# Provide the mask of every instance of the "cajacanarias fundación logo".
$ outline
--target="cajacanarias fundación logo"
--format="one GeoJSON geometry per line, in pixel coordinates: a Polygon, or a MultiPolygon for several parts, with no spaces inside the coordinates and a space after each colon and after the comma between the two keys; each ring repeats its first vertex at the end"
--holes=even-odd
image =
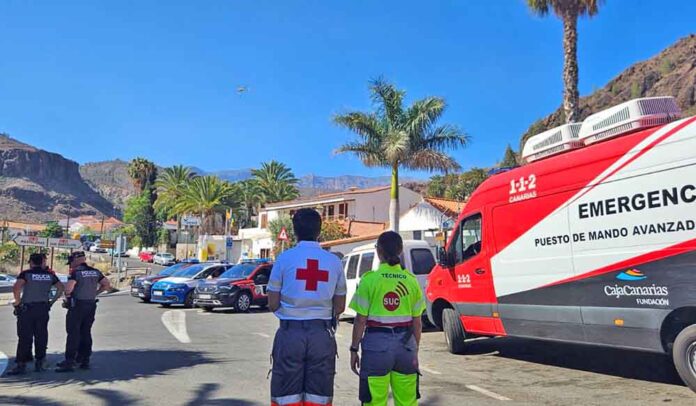
{"type": "MultiPolygon", "coordinates": [[[[624,297],[635,297],[636,304],[640,305],[657,306],[669,306],[669,299],[666,297],[670,294],[667,286],[659,286],[655,284],[635,286],[627,283],[603,286],[605,295],[620,299],[624,297]]],[[[648,278],[644,273],[637,269],[631,269],[616,274],[616,279],[625,282],[634,282],[646,280],[648,278]]]]}

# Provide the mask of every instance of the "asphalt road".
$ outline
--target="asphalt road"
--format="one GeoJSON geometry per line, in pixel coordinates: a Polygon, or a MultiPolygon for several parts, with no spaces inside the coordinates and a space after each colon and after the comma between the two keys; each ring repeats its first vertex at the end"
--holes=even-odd
{"type": "MultiPolygon", "coordinates": [[[[272,314],[259,310],[246,314],[235,314],[222,311],[209,314],[193,309],[166,309],[144,303],[121,293],[101,299],[95,328],[95,350],[92,370],[65,375],[53,372],[31,373],[22,377],[0,377],[0,404],[57,405],[267,405],[269,357],[276,321],[272,314]]],[[[421,352],[423,405],[488,405],[492,404],[561,405],[653,404],[696,405],[696,395],[683,386],[666,357],[652,354],[572,345],[564,345],[517,339],[481,339],[470,342],[469,355],[455,356],[446,352],[441,332],[425,332],[421,352]]],[[[338,337],[340,352],[334,405],[357,405],[357,378],[348,370],[350,325],[342,322],[338,337]]],[[[16,343],[14,320],[9,306],[0,307],[0,371],[5,367],[4,353],[12,357],[16,343]]],[[[65,338],[63,309],[55,306],[50,324],[49,361],[53,365],[60,360],[65,338]]]]}

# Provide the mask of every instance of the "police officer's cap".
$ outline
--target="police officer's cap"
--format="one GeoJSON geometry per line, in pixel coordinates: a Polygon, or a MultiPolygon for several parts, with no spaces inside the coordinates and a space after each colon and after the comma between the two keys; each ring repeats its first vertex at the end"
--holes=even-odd
{"type": "Polygon", "coordinates": [[[82,251],[75,251],[68,256],[67,264],[69,265],[76,259],[85,257],[85,253],[82,251]]]}
{"type": "Polygon", "coordinates": [[[29,257],[29,263],[34,264],[41,264],[42,261],[46,259],[46,254],[42,253],[31,253],[29,257]]]}

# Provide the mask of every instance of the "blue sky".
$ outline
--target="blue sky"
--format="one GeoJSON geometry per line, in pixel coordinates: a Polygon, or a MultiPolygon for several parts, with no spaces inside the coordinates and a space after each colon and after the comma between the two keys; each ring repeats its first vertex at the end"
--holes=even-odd
{"type": "MultiPolygon", "coordinates": [[[[430,95],[444,96],[450,105],[443,121],[458,125],[473,137],[470,147],[453,153],[463,167],[492,165],[501,158],[506,144],[518,145],[519,136],[534,121],[560,106],[562,57],[561,24],[555,17],[539,18],[529,13],[524,0],[469,1],[465,0],[416,1],[252,0],[161,1],[141,0],[100,1],[0,0],[0,132],[82,163],[117,158],[147,157],[162,165],[185,164],[212,170],[253,167],[273,158],[288,163],[297,174],[342,175],[383,175],[386,170],[364,168],[356,158],[332,154],[332,150],[353,136],[330,121],[334,113],[371,108],[366,83],[381,74],[408,92],[409,100],[430,95]],[[237,94],[237,86],[248,86],[248,92],[237,94]]],[[[579,23],[580,91],[584,95],[601,86],[631,64],[651,57],[681,37],[694,32],[695,1],[608,0],[597,17],[579,23]]]]}

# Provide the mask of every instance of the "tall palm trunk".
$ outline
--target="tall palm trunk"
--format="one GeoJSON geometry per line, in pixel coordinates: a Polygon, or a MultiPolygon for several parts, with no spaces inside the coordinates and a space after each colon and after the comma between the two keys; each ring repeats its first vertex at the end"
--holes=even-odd
{"type": "Polygon", "coordinates": [[[391,231],[399,232],[399,215],[400,211],[399,196],[399,184],[398,165],[392,165],[392,171],[391,188],[390,195],[389,222],[391,231]]]}
{"type": "Polygon", "coordinates": [[[566,119],[566,123],[572,123],[578,121],[578,101],[579,97],[578,88],[577,40],[577,24],[578,14],[577,10],[567,10],[563,16],[563,38],[564,56],[563,79],[564,84],[563,105],[566,119]]]}

